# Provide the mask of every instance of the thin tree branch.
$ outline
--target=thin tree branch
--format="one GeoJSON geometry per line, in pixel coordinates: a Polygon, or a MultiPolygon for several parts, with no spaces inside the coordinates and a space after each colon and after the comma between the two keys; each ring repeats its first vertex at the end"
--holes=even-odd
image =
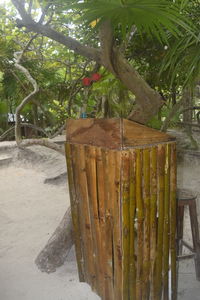
{"type": "Polygon", "coordinates": [[[57,136],[62,133],[62,132],[66,127],[66,123],[64,123],[61,127],[60,126],[58,130],[56,130],[56,131],[52,136],[51,134],[50,139],[52,139],[56,137],[57,136]]]}
{"type": "Polygon", "coordinates": [[[44,8],[42,12],[42,14],[38,23],[41,24],[43,23],[46,15],[50,6],[52,5],[52,1],[51,1],[48,3],[47,4],[44,8]]]}
{"type": "Polygon", "coordinates": [[[31,14],[33,2],[33,0],[30,0],[28,9],[27,13],[30,14],[31,14]]]}
{"type": "Polygon", "coordinates": [[[161,128],[162,129],[160,130],[165,132],[167,129],[169,125],[171,120],[175,115],[181,107],[183,105],[184,97],[182,97],[181,100],[174,105],[169,114],[165,120],[161,128]]]}

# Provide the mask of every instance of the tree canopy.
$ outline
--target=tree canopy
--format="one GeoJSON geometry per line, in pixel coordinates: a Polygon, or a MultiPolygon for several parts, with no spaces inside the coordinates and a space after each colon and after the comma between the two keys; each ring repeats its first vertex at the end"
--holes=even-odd
{"type": "MultiPolygon", "coordinates": [[[[91,0],[85,1],[71,0],[41,1],[37,0],[27,1],[12,0],[12,4],[8,2],[5,7],[1,6],[0,11],[1,16],[0,79],[0,100],[1,117],[7,113],[14,114],[16,108],[33,89],[33,84],[19,66],[25,68],[36,82],[38,90],[28,98],[27,103],[20,110],[20,114],[24,121],[46,129],[46,133],[52,133],[63,124],[66,117],[77,117],[85,110],[89,116],[104,117],[122,116],[130,118],[141,123],[146,123],[155,118],[161,112],[167,116],[170,106],[181,99],[183,88],[194,85],[198,81],[200,61],[198,52],[199,42],[199,13],[198,6],[200,1],[193,1],[123,0],[91,0]],[[100,80],[94,81],[89,79],[89,85],[85,85],[83,78],[91,78],[93,74],[100,74],[100,80]]],[[[2,129],[6,129],[8,121],[5,117],[2,129]]]]}

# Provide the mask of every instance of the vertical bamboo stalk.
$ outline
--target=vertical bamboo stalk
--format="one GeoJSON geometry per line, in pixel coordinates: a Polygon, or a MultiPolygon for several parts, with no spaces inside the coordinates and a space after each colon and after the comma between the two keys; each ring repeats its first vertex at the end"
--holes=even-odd
{"type": "Polygon", "coordinates": [[[99,267],[100,263],[99,258],[101,254],[99,250],[100,250],[100,235],[99,220],[98,203],[97,205],[98,199],[97,188],[96,167],[96,151],[95,147],[91,146],[86,147],[86,151],[87,155],[86,160],[86,169],[88,188],[89,203],[90,215],[90,219],[92,227],[93,248],[93,260],[95,268],[96,278],[94,288],[94,292],[95,290],[98,294],[100,291],[100,284],[99,286],[101,276],[99,267]]]}
{"type": "Polygon", "coordinates": [[[159,145],[158,148],[158,226],[157,245],[157,249],[156,270],[156,283],[155,281],[156,288],[155,286],[156,291],[155,300],[160,300],[162,296],[162,270],[163,262],[162,264],[163,254],[163,240],[164,220],[164,177],[165,157],[165,149],[164,145],[159,145]]]}
{"type": "Polygon", "coordinates": [[[129,263],[130,251],[130,218],[129,203],[129,199],[130,195],[129,194],[130,190],[129,183],[129,173],[130,161],[129,152],[127,151],[123,151],[122,154],[122,215],[123,245],[123,300],[128,300],[129,298],[129,267],[130,261],[129,263]]]}
{"type": "Polygon", "coordinates": [[[170,227],[171,239],[170,237],[171,267],[171,290],[172,288],[171,294],[171,298],[172,300],[176,300],[177,298],[177,269],[176,248],[176,213],[177,209],[176,194],[176,145],[174,142],[171,147],[171,159],[170,180],[170,227]]]}
{"type": "Polygon", "coordinates": [[[142,299],[142,289],[143,269],[143,233],[144,213],[144,207],[142,193],[142,150],[138,149],[136,149],[136,196],[137,216],[137,264],[136,285],[136,299],[138,300],[142,299]]]}
{"type": "Polygon", "coordinates": [[[143,257],[143,298],[144,300],[149,299],[150,289],[149,279],[150,275],[150,149],[144,149],[143,152],[143,185],[144,217],[144,236],[143,257]]]}
{"type": "Polygon", "coordinates": [[[121,189],[120,185],[121,173],[121,152],[119,151],[115,151],[114,154],[115,155],[114,160],[114,193],[114,200],[113,221],[113,231],[114,261],[114,300],[121,300],[122,298],[122,244],[122,240],[121,235],[122,237],[121,222],[121,189]]]}
{"type": "Polygon", "coordinates": [[[150,169],[150,178],[151,182],[150,187],[151,198],[150,203],[150,252],[151,272],[150,280],[151,286],[151,293],[150,291],[151,296],[151,300],[155,300],[155,288],[156,260],[156,249],[157,237],[156,239],[157,233],[157,147],[153,147],[151,148],[150,161],[151,162],[150,169]]]}
{"type": "Polygon", "coordinates": [[[114,231],[116,219],[117,215],[114,215],[114,210],[115,202],[117,201],[116,196],[116,186],[115,182],[116,172],[116,168],[115,151],[110,150],[108,153],[108,169],[109,175],[107,179],[109,187],[109,197],[106,202],[107,220],[107,226],[108,224],[107,231],[108,236],[107,255],[107,261],[109,269],[109,275],[112,283],[111,287],[111,291],[110,298],[108,299],[115,300],[114,293],[114,288],[115,278],[117,274],[115,274],[116,260],[117,259],[115,255],[115,238],[114,231]]]}
{"type": "Polygon", "coordinates": [[[136,182],[135,175],[136,177],[135,171],[136,165],[135,167],[136,160],[136,156],[134,151],[130,151],[130,195],[129,199],[130,203],[129,210],[130,208],[130,256],[129,263],[130,261],[129,280],[129,293],[130,299],[136,299],[136,274],[135,247],[135,238],[136,234],[135,229],[136,207],[136,194],[135,196],[136,191],[135,186],[136,182]]]}
{"type": "Polygon", "coordinates": [[[171,148],[170,144],[167,144],[165,148],[166,148],[165,163],[165,167],[164,188],[164,230],[163,237],[164,235],[163,246],[163,278],[164,300],[168,300],[169,298],[169,233],[170,235],[169,218],[170,198],[170,166],[171,152],[171,148]]]}
{"type": "Polygon", "coordinates": [[[83,238],[84,245],[85,249],[84,257],[85,265],[85,279],[87,283],[91,284],[92,288],[94,285],[95,273],[94,264],[92,259],[93,255],[93,247],[92,232],[90,218],[90,212],[89,203],[88,188],[86,172],[86,163],[85,148],[83,145],[79,145],[79,151],[77,159],[77,164],[79,168],[80,169],[78,178],[80,190],[81,197],[80,202],[80,206],[81,216],[80,216],[83,238]]]}
{"type": "Polygon", "coordinates": [[[84,280],[83,259],[80,230],[79,215],[79,200],[77,196],[76,186],[75,181],[75,176],[74,172],[76,167],[75,168],[75,164],[73,154],[73,145],[71,145],[67,143],[66,146],[66,158],[67,162],[68,178],[70,195],[71,209],[74,232],[74,240],[76,251],[76,256],[79,274],[79,279],[82,283],[84,280]]]}
{"type": "Polygon", "coordinates": [[[73,144],[75,145],[71,145],[72,153],[73,159],[72,157],[73,167],[74,181],[76,194],[77,202],[78,221],[79,225],[79,231],[81,246],[82,257],[81,262],[83,272],[84,276],[84,281],[87,281],[86,266],[86,260],[85,260],[87,257],[85,245],[85,236],[84,227],[85,211],[82,211],[81,207],[82,201],[82,197],[81,188],[82,184],[79,180],[80,176],[80,171],[81,173],[79,162],[79,149],[80,149],[79,145],[73,144]]]}
{"type": "Polygon", "coordinates": [[[98,196],[99,216],[99,222],[101,238],[101,248],[100,246],[101,251],[100,256],[101,264],[100,269],[101,267],[101,284],[100,289],[101,287],[100,295],[102,299],[106,299],[105,290],[105,282],[106,262],[106,253],[107,249],[106,240],[106,228],[105,224],[106,220],[105,211],[105,200],[106,202],[105,195],[105,176],[103,162],[102,153],[101,149],[97,147],[96,149],[97,153],[97,182],[98,190],[97,188],[98,196]]]}
{"type": "Polygon", "coordinates": [[[113,283],[113,268],[112,264],[113,244],[112,219],[113,218],[112,211],[112,206],[111,202],[112,200],[110,196],[110,185],[109,187],[110,179],[109,181],[110,175],[110,162],[109,151],[107,150],[102,150],[102,155],[104,172],[104,176],[105,198],[105,233],[106,231],[105,238],[106,251],[105,272],[105,299],[109,299],[113,300],[114,298],[113,283]]]}

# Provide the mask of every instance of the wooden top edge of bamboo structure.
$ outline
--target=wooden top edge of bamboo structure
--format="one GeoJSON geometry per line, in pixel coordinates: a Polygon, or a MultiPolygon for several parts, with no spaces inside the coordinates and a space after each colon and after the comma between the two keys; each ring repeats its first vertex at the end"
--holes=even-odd
{"type": "Polygon", "coordinates": [[[144,148],[155,145],[165,143],[172,142],[177,139],[167,134],[132,121],[120,118],[100,119],[88,118],[86,119],[68,119],[66,123],[66,133],[67,131],[66,141],[72,144],[92,145],[103,148],[119,150],[124,150],[130,148],[144,148]]]}

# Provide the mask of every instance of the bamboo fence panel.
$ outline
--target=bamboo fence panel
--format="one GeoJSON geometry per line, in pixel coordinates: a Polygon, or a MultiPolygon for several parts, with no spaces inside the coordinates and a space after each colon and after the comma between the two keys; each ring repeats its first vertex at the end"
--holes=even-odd
{"type": "Polygon", "coordinates": [[[77,261],[80,280],[88,282],[96,293],[104,300],[169,300],[169,272],[171,271],[172,300],[176,300],[176,248],[175,244],[176,232],[176,149],[175,144],[170,142],[133,149],[121,150],[110,150],[94,146],[73,144],[66,144],[66,151],[74,233],[77,261]]]}

